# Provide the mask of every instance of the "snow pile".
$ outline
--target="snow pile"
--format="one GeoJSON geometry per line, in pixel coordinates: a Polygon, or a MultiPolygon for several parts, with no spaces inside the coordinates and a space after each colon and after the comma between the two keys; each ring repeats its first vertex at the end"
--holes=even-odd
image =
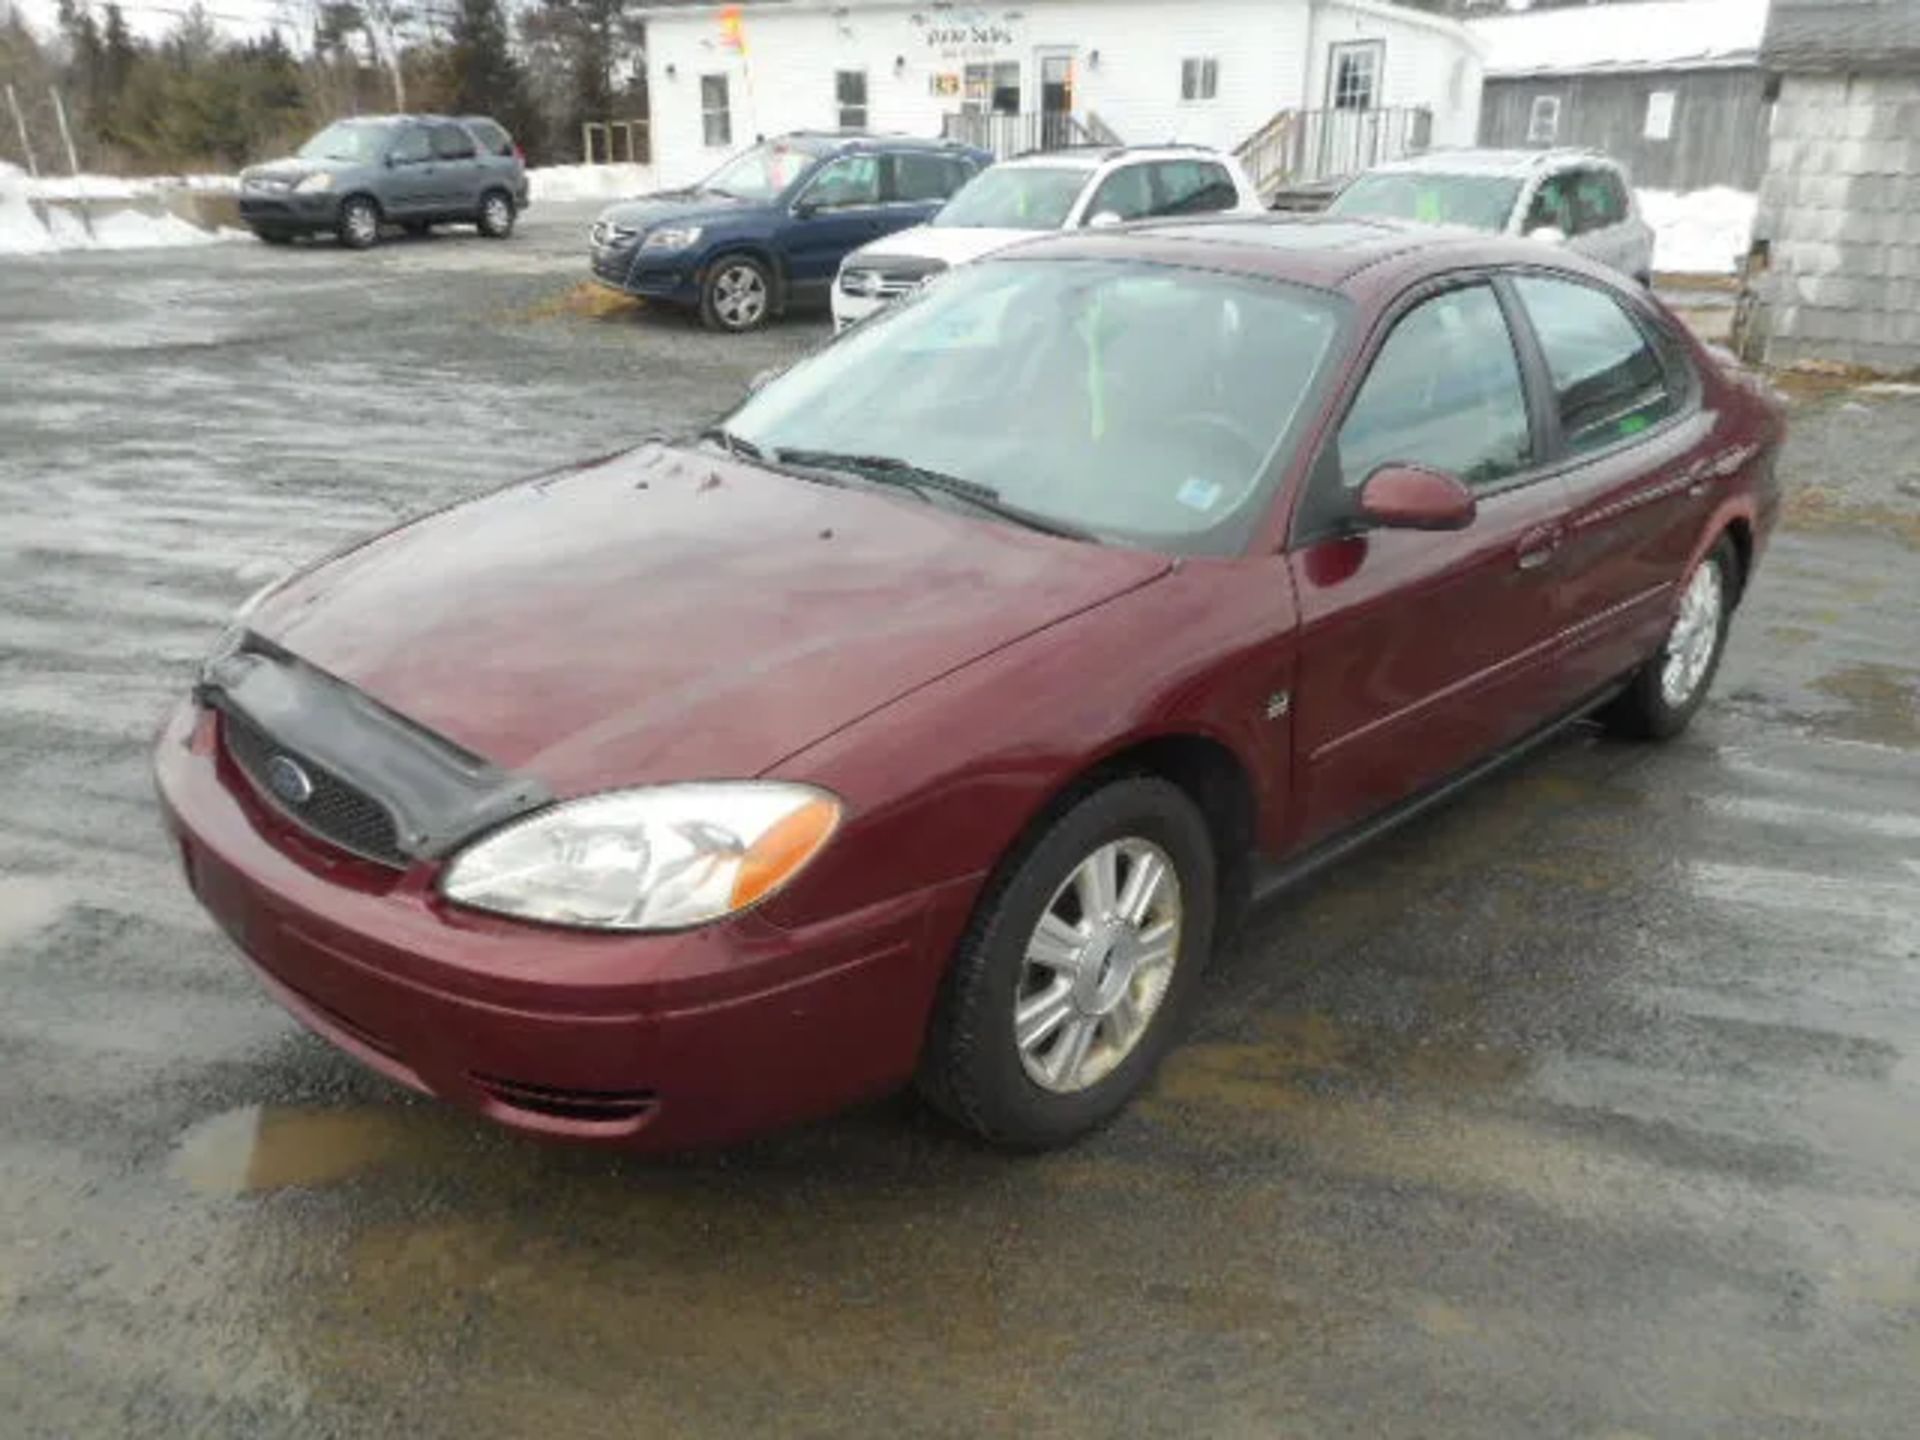
{"type": "MultiPolygon", "coordinates": [[[[0,161],[0,255],[23,255],[87,249],[137,249],[199,245],[239,236],[241,231],[206,231],[174,215],[130,207],[129,196],[100,202],[101,208],[93,214],[91,234],[78,209],[63,205],[44,205],[38,213],[28,197],[42,198],[44,182],[31,180],[15,167],[0,161]]],[[[105,177],[80,177],[84,182],[105,177]]]]}
{"type": "Polygon", "coordinates": [[[237,177],[229,174],[195,174],[160,177],[120,177],[92,174],[83,174],[76,176],[43,176],[26,181],[27,193],[36,200],[131,200],[167,190],[231,191],[237,188],[237,177]]]}
{"type": "Polygon", "coordinates": [[[536,203],[554,203],[574,201],[608,201],[632,198],[657,188],[654,170],[650,165],[630,164],[582,165],[539,166],[528,171],[532,200],[536,203]]]}
{"type": "Polygon", "coordinates": [[[1770,0],[1648,0],[1630,5],[1594,5],[1531,11],[1469,22],[1468,29],[1485,44],[1485,75],[1495,77],[1568,70],[1600,70],[1694,63],[1731,63],[1755,58],[1765,27],[1770,0]]]}
{"type": "Polygon", "coordinates": [[[1655,230],[1654,269],[1670,273],[1734,273],[1748,250],[1758,197],[1754,193],[1721,186],[1687,192],[1642,189],[1635,191],[1643,217],[1655,230]]]}
{"type": "Polygon", "coordinates": [[[0,161],[0,254],[26,254],[41,253],[54,248],[52,239],[27,203],[26,192],[26,178],[19,168],[0,161]]]}

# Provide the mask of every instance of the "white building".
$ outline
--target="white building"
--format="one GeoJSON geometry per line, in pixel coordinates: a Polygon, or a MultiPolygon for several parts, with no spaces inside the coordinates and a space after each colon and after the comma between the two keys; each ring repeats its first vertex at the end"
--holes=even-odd
{"type": "Polygon", "coordinates": [[[729,152],[756,138],[799,129],[866,129],[922,135],[956,134],[1004,154],[1089,140],[1146,144],[1176,141],[1240,148],[1258,180],[1271,184],[1347,171],[1412,149],[1473,143],[1480,109],[1481,46],[1462,25],[1428,13],[1372,0],[1028,0],[1018,5],[962,5],[916,0],[750,0],[738,5],[660,3],[646,8],[653,157],[663,182],[697,179],[729,152]]]}

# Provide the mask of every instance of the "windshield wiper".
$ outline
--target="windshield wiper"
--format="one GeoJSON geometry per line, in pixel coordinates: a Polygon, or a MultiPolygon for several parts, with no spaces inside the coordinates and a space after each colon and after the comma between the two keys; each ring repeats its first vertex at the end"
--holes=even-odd
{"type": "Polygon", "coordinates": [[[760,447],[723,426],[713,425],[699,431],[695,438],[714,442],[734,457],[758,461],[766,458],[760,447]]]}
{"type": "Polygon", "coordinates": [[[994,487],[916,465],[896,457],[799,448],[778,447],[772,455],[782,462],[813,468],[842,471],[870,481],[910,489],[925,499],[936,493],[955,498],[981,512],[1041,532],[1088,542],[1097,538],[1090,531],[1003,501],[994,487]]]}

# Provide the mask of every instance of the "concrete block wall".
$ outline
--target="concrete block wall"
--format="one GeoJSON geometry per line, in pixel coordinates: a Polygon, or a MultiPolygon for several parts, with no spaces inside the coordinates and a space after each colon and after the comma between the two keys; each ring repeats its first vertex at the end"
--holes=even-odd
{"type": "Polygon", "coordinates": [[[1785,76],[1773,117],[1767,172],[1761,187],[1754,236],[1770,243],[1769,270],[1756,281],[1762,358],[1777,365],[1818,359],[1895,372],[1920,368],[1920,76],[1785,76]]]}

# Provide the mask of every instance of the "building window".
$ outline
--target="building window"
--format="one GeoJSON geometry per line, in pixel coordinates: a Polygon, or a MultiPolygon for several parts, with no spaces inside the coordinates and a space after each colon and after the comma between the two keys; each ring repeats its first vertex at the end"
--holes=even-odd
{"type": "Polygon", "coordinates": [[[1527,142],[1533,144],[1551,145],[1556,141],[1560,114],[1560,97],[1551,95],[1540,95],[1534,97],[1531,103],[1527,131],[1527,142]]]}
{"type": "Polygon", "coordinates": [[[839,129],[866,131],[868,123],[867,76],[864,70],[842,70],[835,73],[836,103],[839,129]]]}
{"type": "Polygon", "coordinates": [[[725,148],[732,144],[728,77],[723,74],[701,76],[701,91],[703,142],[707,148],[725,148]]]}
{"type": "Polygon", "coordinates": [[[1378,106],[1380,75],[1383,67],[1384,41],[1368,41],[1331,45],[1328,81],[1328,105],[1334,110],[1370,110],[1378,106]]]}
{"type": "Polygon", "coordinates": [[[1655,91],[1648,94],[1644,128],[1644,138],[1655,141],[1666,141],[1671,139],[1675,106],[1675,91],[1655,91]]]}
{"type": "Polygon", "coordinates": [[[970,63],[965,67],[963,108],[970,113],[1020,114],[1020,66],[1017,62],[970,63]]]}
{"type": "Polygon", "coordinates": [[[1217,94],[1218,63],[1216,58],[1190,58],[1182,61],[1181,80],[1181,97],[1183,101],[1205,101],[1215,99],[1217,94]]]}

